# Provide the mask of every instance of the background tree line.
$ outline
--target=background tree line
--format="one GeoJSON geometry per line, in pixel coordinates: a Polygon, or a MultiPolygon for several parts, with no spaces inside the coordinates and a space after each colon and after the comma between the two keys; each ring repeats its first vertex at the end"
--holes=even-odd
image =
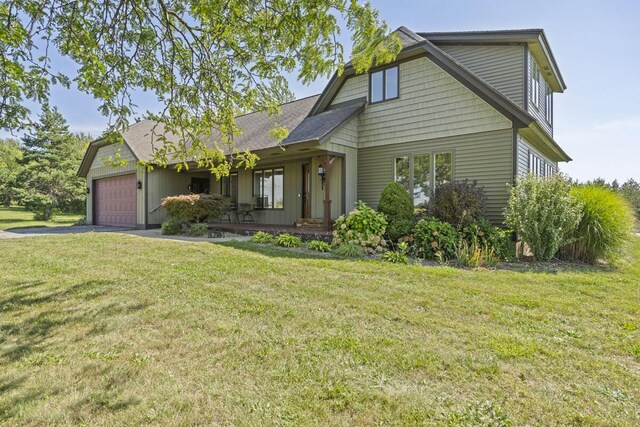
{"type": "Polygon", "coordinates": [[[37,220],[49,220],[56,211],[74,213],[84,212],[86,196],[84,179],[77,177],[76,173],[90,139],[88,135],[70,132],[66,120],[56,109],[45,105],[38,121],[19,141],[15,139],[0,139],[0,201],[5,207],[14,204],[22,205],[33,212],[37,220]]]}

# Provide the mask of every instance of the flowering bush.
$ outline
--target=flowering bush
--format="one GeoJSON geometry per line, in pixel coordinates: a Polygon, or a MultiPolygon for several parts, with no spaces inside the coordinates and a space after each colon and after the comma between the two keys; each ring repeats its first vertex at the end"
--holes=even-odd
{"type": "Polygon", "coordinates": [[[387,226],[387,221],[384,215],[375,211],[369,207],[362,201],[358,201],[355,209],[346,216],[341,216],[336,220],[333,233],[333,244],[338,245],[345,243],[349,243],[361,246],[367,253],[384,252],[387,243],[383,237],[387,226]]]}
{"type": "Polygon", "coordinates": [[[189,195],[182,195],[166,197],[162,201],[162,205],[170,217],[183,222],[191,222],[214,221],[218,219],[221,213],[222,207],[224,203],[224,198],[219,195],[191,194],[189,195]]]}
{"type": "Polygon", "coordinates": [[[416,225],[411,236],[408,236],[400,240],[407,242],[410,246],[414,255],[420,258],[443,260],[447,260],[455,256],[455,251],[459,236],[458,232],[451,224],[444,222],[432,217],[428,217],[419,221],[416,225]]]}
{"type": "Polygon", "coordinates": [[[544,178],[531,175],[518,179],[516,186],[512,188],[508,206],[505,212],[505,223],[514,230],[522,241],[528,245],[536,260],[549,260],[554,257],[561,247],[571,242],[572,236],[582,217],[583,203],[578,200],[571,195],[571,182],[560,174],[544,178]]]}

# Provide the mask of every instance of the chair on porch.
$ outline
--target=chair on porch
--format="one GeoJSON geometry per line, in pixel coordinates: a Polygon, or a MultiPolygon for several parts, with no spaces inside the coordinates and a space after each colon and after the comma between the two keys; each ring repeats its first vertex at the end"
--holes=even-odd
{"type": "Polygon", "coordinates": [[[236,211],[237,223],[255,223],[254,219],[253,214],[255,207],[256,198],[254,196],[251,203],[239,203],[236,211]]]}
{"type": "Polygon", "coordinates": [[[219,218],[219,222],[223,223],[225,222],[230,223],[232,222],[231,217],[232,206],[231,199],[230,197],[224,197],[223,202],[221,209],[221,213],[219,218]]]}

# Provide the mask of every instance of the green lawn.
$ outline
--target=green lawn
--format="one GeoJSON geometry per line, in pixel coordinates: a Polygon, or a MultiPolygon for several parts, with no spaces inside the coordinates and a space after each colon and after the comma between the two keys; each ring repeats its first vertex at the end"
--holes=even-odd
{"type": "Polygon", "coordinates": [[[372,261],[352,261],[315,258],[269,248],[270,257],[250,243],[223,245],[155,240],[116,234],[82,234],[0,241],[0,421],[7,425],[276,425],[529,425],[639,425],[640,416],[640,238],[633,248],[633,260],[615,269],[585,269],[557,272],[471,271],[440,267],[399,266],[372,261]]]}
{"type": "Polygon", "coordinates": [[[18,228],[43,227],[51,227],[72,225],[80,219],[82,215],[62,214],[56,214],[52,220],[48,221],[35,221],[33,218],[33,213],[26,210],[23,207],[13,206],[11,207],[0,207],[0,230],[8,230],[18,228]]]}

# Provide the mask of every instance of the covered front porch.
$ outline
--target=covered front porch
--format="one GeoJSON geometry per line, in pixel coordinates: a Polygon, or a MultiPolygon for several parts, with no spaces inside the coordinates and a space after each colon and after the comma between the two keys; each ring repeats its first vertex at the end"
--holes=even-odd
{"type": "Polygon", "coordinates": [[[233,169],[229,175],[219,180],[207,170],[192,169],[179,172],[170,168],[151,171],[146,176],[145,186],[148,190],[147,199],[148,211],[147,224],[159,226],[167,217],[161,205],[162,198],[173,195],[195,193],[221,194],[231,199],[231,210],[223,214],[213,226],[231,231],[317,232],[330,230],[333,222],[337,217],[351,209],[355,201],[355,183],[348,184],[347,153],[330,152],[318,149],[317,144],[298,144],[285,150],[278,147],[258,152],[260,159],[254,169],[233,169]]]}

